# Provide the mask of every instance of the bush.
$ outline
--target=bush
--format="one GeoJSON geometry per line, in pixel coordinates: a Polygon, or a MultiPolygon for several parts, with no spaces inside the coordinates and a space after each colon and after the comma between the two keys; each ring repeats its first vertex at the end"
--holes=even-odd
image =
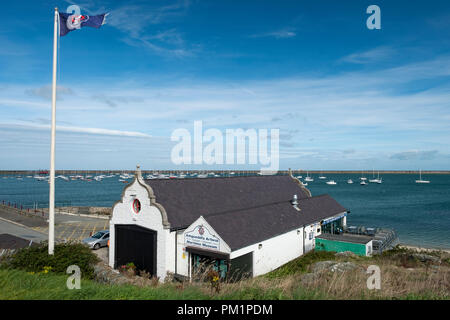
{"type": "Polygon", "coordinates": [[[44,273],[53,272],[61,274],[66,274],[67,268],[71,265],[77,265],[81,271],[81,275],[83,278],[92,279],[94,276],[94,264],[99,261],[98,257],[85,245],[78,243],[61,243],[54,246],[54,255],[48,255],[48,244],[42,244],[21,249],[10,257],[5,263],[6,268],[20,269],[30,272],[38,273],[42,272],[44,273]]]}

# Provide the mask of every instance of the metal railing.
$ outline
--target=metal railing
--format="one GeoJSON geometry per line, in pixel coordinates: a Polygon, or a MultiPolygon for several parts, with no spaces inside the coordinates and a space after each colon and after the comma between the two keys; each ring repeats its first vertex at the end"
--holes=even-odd
{"type": "Polygon", "coordinates": [[[394,247],[399,242],[397,234],[394,229],[381,228],[377,228],[361,226],[349,226],[344,228],[344,233],[369,236],[373,238],[373,245],[372,249],[373,253],[381,254],[383,251],[388,250],[394,247]]]}

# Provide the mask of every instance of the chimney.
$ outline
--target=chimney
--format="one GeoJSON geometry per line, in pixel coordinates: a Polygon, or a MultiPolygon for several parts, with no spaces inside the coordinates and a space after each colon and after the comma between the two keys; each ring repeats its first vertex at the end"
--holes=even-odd
{"type": "Polygon", "coordinates": [[[298,199],[297,194],[294,194],[293,196],[293,200],[292,198],[291,203],[296,210],[300,211],[300,208],[298,206],[298,199]]]}
{"type": "Polygon", "coordinates": [[[136,177],[141,180],[142,180],[142,176],[141,172],[140,165],[137,165],[136,168],[136,177]]]}

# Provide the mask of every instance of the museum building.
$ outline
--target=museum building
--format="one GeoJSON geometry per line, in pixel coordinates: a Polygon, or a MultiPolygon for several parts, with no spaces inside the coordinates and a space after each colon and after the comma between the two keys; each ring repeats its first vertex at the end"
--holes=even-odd
{"type": "Polygon", "coordinates": [[[272,175],[228,177],[171,179],[158,179],[144,180],[138,166],[133,182],[125,187],[120,200],[114,204],[110,224],[109,265],[115,269],[132,261],[139,270],[144,270],[164,281],[169,273],[179,278],[192,280],[203,273],[208,266],[214,268],[222,278],[231,280],[261,275],[273,270],[313,249],[315,245],[315,238],[331,225],[345,226],[348,211],[328,195],[311,196],[310,191],[291,175],[272,175]]]}

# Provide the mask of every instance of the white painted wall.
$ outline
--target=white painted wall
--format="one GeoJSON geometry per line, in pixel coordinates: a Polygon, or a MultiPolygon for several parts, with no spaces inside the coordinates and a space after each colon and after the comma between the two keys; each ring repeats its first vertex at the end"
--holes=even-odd
{"type": "Polygon", "coordinates": [[[182,231],[177,231],[177,273],[181,275],[183,275],[189,277],[189,254],[185,249],[184,239],[183,234],[184,234],[184,230],[180,230],[182,231]]]}
{"type": "Polygon", "coordinates": [[[267,273],[300,256],[303,254],[303,228],[300,228],[261,242],[235,251],[231,253],[230,258],[233,259],[253,251],[253,276],[258,276],[267,273]],[[259,244],[263,244],[260,250],[259,248],[259,244]]]}
{"type": "Polygon", "coordinates": [[[109,265],[114,268],[115,234],[115,230],[114,226],[118,224],[137,225],[157,232],[157,264],[156,268],[158,277],[163,281],[168,270],[174,270],[174,256],[175,246],[174,233],[171,234],[169,229],[164,229],[162,222],[162,215],[157,207],[151,205],[149,196],[147,190],[138,179],[135,179],[132,184],[125,189],[123,199],[114,206],[110,223],[111,240],[109,250],[109,265]],[[133,210],[132,206],[133,202],[137,198],[141,204],[141,211],[136,214],[133,210]]]}
{"type": "Polygon", "coordinates": [[[315,248],[315,237],[321,234],[322,232],[321,227],[319,222],[309,225],[305,226],[304,230],[305,248],[305,253],[309,252],[315,248]]]}
{"type": "Polygon", "coordinates": [[[372,240],[366,244],[366,256],[372,256],[373,248],[373,242],[372,240]]]}

